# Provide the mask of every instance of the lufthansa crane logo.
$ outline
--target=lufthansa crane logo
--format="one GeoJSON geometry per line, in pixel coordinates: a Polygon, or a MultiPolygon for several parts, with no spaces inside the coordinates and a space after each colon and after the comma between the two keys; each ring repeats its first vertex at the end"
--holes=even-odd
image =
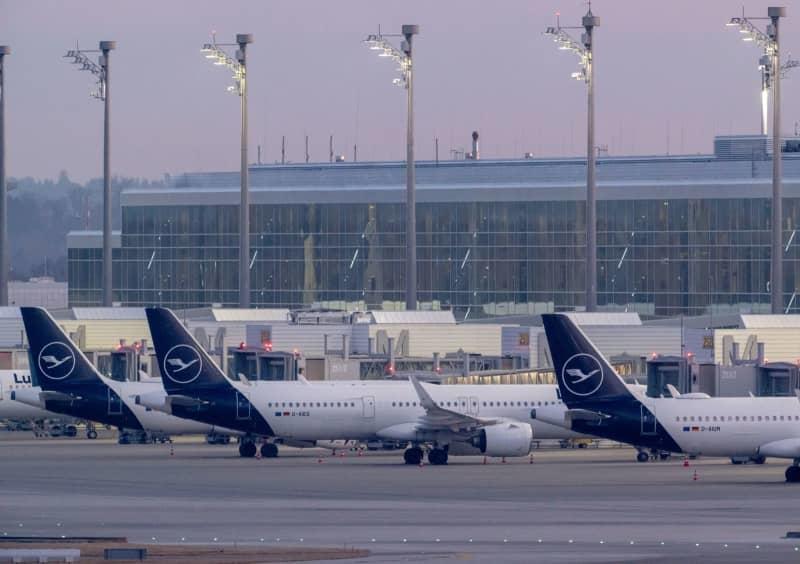
{"type": "Polygon", "coordinates": [[[67,378],[74,371],[75,365],[75,357],[73,351],[69,346],[62,342],[50,342],[42,348],[37,359],[39,369],[41,374],[50,379],[55,380],[62,380],[67,378]]]}
{"type": "Polygon", "coordinates": [[[589,396],[597,392],[600,388],[603,382],[604,376],[602,366],[598,359],[590,354],[580,353],[574,355],[567,360],[562,369],[561,379],[564,385],[568,391],[577,396],[589,396]]]}
{"type": "Polygon", "coordinates": [[[164,359],[163,372],[169,379],[178,384],[189,384],[199,377],[202,367],[202,361],[199,352],[192,346],[183,344],[179,344],[171,348],[167,353],[164,359]]]}

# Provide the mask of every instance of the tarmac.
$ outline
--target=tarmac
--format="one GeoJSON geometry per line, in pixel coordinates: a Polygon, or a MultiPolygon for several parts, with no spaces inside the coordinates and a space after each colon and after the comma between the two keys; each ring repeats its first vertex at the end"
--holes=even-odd
{"type": "Polygon", "coordinates": [[[707,562],[800,561],[800,539],[784,539],[788,531],[800,530],[800,484],[784,483],[785,461],[774,459],[763,465],[736,466],[723,459],[698,459],[685,468],[682,459],[637,464],[632,448],[612,448],[536,451],[532,459],[489,459],[451,456],[449,466],[405,466],[400,451],[334,456],[322,449],[282,449],[278,459],[240,459],[235,445],[209,446],[197,441],[163,445],[118,445],[109,440],[7,440],[0,436],[0,536],[119,536],[149,544],[356,548],[370,550],[370,555],[351,562],[434,562],[466,559],[477,562],[685,562],[687,558],[707,562]]]}

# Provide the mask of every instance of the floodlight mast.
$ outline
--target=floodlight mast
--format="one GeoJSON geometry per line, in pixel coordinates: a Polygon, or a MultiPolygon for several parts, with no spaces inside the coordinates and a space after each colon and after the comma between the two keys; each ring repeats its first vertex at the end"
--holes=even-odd
{"type": "Polygon", "coordinates": [[[112,287],[113,277],[111,233],[112,227],[112,208],[111,185],[110,156],[110,51],[116,48],[116,41],[99,41],[99,51],[77,49],[68,51],[64,57],[73,59],[73,64],[79,65],[79,70],[85,70],[91,72],[97,79],[98,91],[91,92],[91,96],[104,102],[104,136],[103,159],[103,207],[102,290],[102,306],[107,307],[112,307],[112,287]],[[88,58],[85,53],[101,53],[97,64],[88,58]]]}
{"type": "Polygon", "coordinates": [[[395,35],[385,35],[380,33],[368,35],[364,42],[373,50],[379,51],[379,56],[389,58],[398,63],[398,70],[400,77],[394,79],[393,84],[406,88],[407,94],[407,128],[406,201],[406,310],[417,310],[416,207],[415,184],[414,126],[413,85],[413,72],[412,51],[413,37],[419,33],[419,25],[402,25],[401,35],[404,39],[400,49],[395,48],[387,38],[399,36],[395,35]]]}
{"type": "Polygon", "coordinates": [[[223,66],[232,71],[235,84],[226,88],[230,92],[236,94],[240,97],[241,105],[241,140],[240,191],[239,278],[239,308],[249,308],[251,304],[250,295],[250,271],[251,267],[250,252],[249,183],[248,157],[247,146],[248,137],[246,55],[246,45],[253,42],[253,34],[237,34],[236,38],[237,44],[218,44],[212,35],[212,43],[204,45],[201,50],[208,59],[212,59],[214,65],[223,66]],[[234,59],[229,56],[221,47],[225,46],[239,46],[234,59]]]}
{"type": "Polygon", "coordinates": [[[5,56],[11,53],[10,46],[0,46],[0,306],[8,306],[8,289],[9,267],[10,263],[9,256],[8,231],[7,222],[8,217],[7,206],[7,199],[5,136],[5,82],[4,77],[5,73],[4,64],[5,56]]]}
{"type": "Polygon", "coordinates": [[[596,162],[594,85],[593,30],[601,24],[599,18],[593,14],[590,6],[588,12],[582,17],[582,27],[562,27],[558,18],[556,26],[546,28],[545,35],[551,36],[561,50],[570,50],[580,57],[580,70],[572,73],[572,78],[584,81],[587,86],[587,144],[586,207],[586,255],[585,278],[585,309],[590,312],[597,311],[597,252],[596,229],[596,162]],[[584,29],[580,43],[570,36],[566,29],[584,29]]]}

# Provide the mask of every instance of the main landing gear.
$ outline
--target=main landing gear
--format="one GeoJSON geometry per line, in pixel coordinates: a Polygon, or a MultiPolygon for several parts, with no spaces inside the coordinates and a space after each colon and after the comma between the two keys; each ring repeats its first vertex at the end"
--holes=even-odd
{"type": "Polygon", "coordinates": [[[278,447],[273,443],[263,443],[260,448],[261,456],[264,458],[274,458],[278,457],[278,447]]]}
{"type": "Polygon", "coordinates": [[[792,466],[788,467],[785,473],[786,481],[788,483],[793,483],[800,482],[800,459],[795,459],[792,466]]]}
{"type": "Polygon", "coordinates": [[[666,451],[661,451],[656,449],[652,449],[649,453],[644,450],[639,450],[637,454],[636,461],[642,463],[647,462],[651,460],[659,460],[663,461],[669,459],[672,454],[666,451]]]}
{"type": "Polygon", "coordinates": [[[253,458],[256,454],[257,448],[255,444],[252,440],[243,440],[239,446],[239,453],[241,457],[248,458],[253,458]]]}
{"type": "Polygon", "coordinates": [[[423,458],[424,454],[422,449],[418,446],[414,446],[404,451],[404,458],[405,464],[410,465],[419,465],[423,458]]]}
{"type": "Polygon", "coordinates": [[[428,458],[430,465],[446,465],[448,461],[448,451],[446,447],[444,448],[434,448],[428,452],[428,458]]]}

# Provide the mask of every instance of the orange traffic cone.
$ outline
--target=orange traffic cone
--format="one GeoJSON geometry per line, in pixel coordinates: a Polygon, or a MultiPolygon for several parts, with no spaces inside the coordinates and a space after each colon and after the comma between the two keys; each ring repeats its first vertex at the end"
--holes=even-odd
{"type": "Polygon", "coordinates": [[[697,481],[698,479],[698,474],[696,468],[693,473],[693,481],[697,481]]]}
{"type": "Polygon", "coordinates": [[[685,457],[683,463],[683,467],[689,467],[689,458],[687,457],[685,457]]]}

